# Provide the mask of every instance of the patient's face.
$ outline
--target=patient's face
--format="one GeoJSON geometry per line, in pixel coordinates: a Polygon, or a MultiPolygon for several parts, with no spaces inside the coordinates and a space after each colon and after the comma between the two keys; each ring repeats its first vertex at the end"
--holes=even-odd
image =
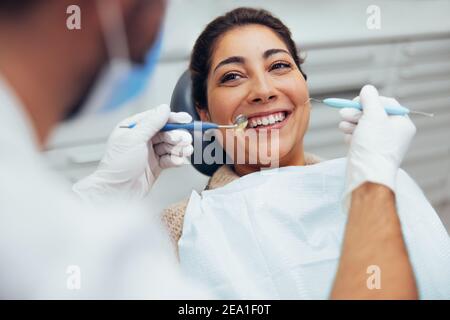
{"type": "Polygon", "coordinates": [[[277,153],[280,166],[303,164],[303,137],[308,126],[310,109],[308,89],[305,80],[297,67],[284,42],[269,28],[259,25],[248,25],[230,30],[218,39],[211,61],[211,68],[208,78],[207,86],[208,110],[200,113],[202,120],[207,120],[220,124],[232,124],[235,118],[240,114],[246,115],[250,122],[244,132],[234,131],[235,147],[227,147],[226,139],[222,143],[227,154],[233,158],[236,170],[246,173],[259,169],[261,165],[259,157],[256,164],[242,163],[236,163],[236,150],[243,146],[245,150],[246,161],[259,152],[277,153]],[[244,136],[253,136],[249,134],[267,134],[268,140],[259,138],[257,142],[246,143],[244,136]]]}

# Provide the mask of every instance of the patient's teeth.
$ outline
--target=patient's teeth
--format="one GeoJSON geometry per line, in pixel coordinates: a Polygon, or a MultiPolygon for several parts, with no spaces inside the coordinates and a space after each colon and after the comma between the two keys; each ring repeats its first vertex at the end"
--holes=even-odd
{"type": "Polygon", "coordinates": [[[270,124],[276,123],[274,122],[276,121],[274,116],[272,115],[271,114],[268,118],[270,124]]]}
{"type": "Polygon", "coordinates": [[[265,126],[274,124],[282,121],[286,118],[287,114],[284,112],[278,112],[266,116],[260,117],[255,117],[250,119],[250,127],[254,128],[260,126],[265,126]]]}

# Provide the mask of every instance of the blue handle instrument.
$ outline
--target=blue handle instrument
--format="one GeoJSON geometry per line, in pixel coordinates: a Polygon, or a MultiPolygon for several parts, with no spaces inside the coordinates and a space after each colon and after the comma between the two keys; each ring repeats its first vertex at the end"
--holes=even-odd
{"type": "MultiPolygon", "coordinates": [[[[190,131],[206,131],[212,129],[218,129],[222,128],[229,129],[244,129],[248,123],[248,118],[244,115],[238,115],[232,125],[220,125],[213,123],[209,122],[195,121],[188,123],[168,123],[159,131],[169,131],[173,130],[182,129],[190,131]]],[[[138,123],[132,123],[126,126],[122,126],[119,128],[126,128],[131,129],[135,127],[138,123]]]]}
{"type": "MultiPolygon", "coordinates": [[[[338,98],[327,98],[323,100],[319,100],[317,99],[311,98],[311,100],[316,101],[323,103],[328,106],[336,108],[354,108],[359,110],[363,109],[361,104],[359,102],[351,100],[338,98]]],[[[384,107],[387,114],[392,115],[401,115],[414,114],[418,114],[431,117],[435,115],[431,113],[427,113],[419,111],[413,111],[403,106],[392,105],[390,106],[386,106],[384,107]]]]}

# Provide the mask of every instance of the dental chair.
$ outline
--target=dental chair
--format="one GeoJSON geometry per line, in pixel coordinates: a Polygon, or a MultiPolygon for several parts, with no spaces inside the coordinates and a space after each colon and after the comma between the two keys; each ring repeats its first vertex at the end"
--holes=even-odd
{"type": "MultiPolygon", "coordinates": [[[[175,112],[186,112],[190,114],[195,122],[196,121],[200,120],[199,116],[196,111],[194,103],[192,99],[192,84],[189,70],[186,70],[179,79],[175,87],[171,98],[170,105],[171,110],[175,112]]],[[[201,145],[202,158],[201,156],[201,163],[194,163],[194,153],[191,157],[191,163],[196,170],[205,175],[212,176],[213,174],[222,164],[206,164],[203,158],[203,152],[206,146],[214,141],[214,136],[211,141],[206,141],[202,138],[204,133],[200,132],[190,132],[193,137],[194,145],[194,152],[200,152],[200,148],[195,150],[195,147],[201,145]]],[[[223,155],[222,159],[225,159],[225,154],[222,149],[223,155]]]]}

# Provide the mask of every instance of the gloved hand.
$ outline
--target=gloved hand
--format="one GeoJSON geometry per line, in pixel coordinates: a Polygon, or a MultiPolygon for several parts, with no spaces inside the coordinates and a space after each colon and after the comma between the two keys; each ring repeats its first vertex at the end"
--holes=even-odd
{"type": "Polygon", "coordinates": [[[363,111],[347,108],[341,109],[340,113],[343,119],[339,126],[346,135],[346,140],[351,144],[348,154],[347,175],[346,179],[345,196],[351,195],[351,192],[365,182],[371,182],[385,185],[395,192],[396,175],[402,160],[417,129],[408,116],[388,116],[382,105],[400,105],[395,99],[380,97],[375,87],[366,84],[361,90],[359,100],[363,107],[363,111]]]}
{"type": "Polygon", "coordinates": [[[187,162],[186,157],[190,156],[193,151],[191,134],[184,130],[176,130],[164,132],[158,132],[167,122],[178,123],[187,123],[192,121],[191,116],[185,112],[173,113],[167,105],[161,105],[156,108],[140,113],[122,121],[117,125],[108,139],[106,152],[97,169],[94,173],[78,182],[73,186],[73,190],[85,200],[94,202],[105,201],[112,198],[131,199],[140,199],[147,195],[152,186],[162,169],[177,166],[187,162]],[[129,125],[136,122],[136,126],[130,129],[120,127],[129,125]]]}
{"type": "MultiPolygon", "coordinates": [[[[339,112],[342,120],[339,124],[339,128],[344,135],[344,139],[347,144],[350,144],[352,139],[353,133],[358,123],[358,122],[362,115],[362,111],[354,108],[343,108],[339,110],[339,112]]],[[[383,106],[392,105],[399,105],[396,99],[382,96],[378,96],[383,106]]],[[[360,101],[360,97],[358,96],[353,99],[353,101],[360,101]]]]}

